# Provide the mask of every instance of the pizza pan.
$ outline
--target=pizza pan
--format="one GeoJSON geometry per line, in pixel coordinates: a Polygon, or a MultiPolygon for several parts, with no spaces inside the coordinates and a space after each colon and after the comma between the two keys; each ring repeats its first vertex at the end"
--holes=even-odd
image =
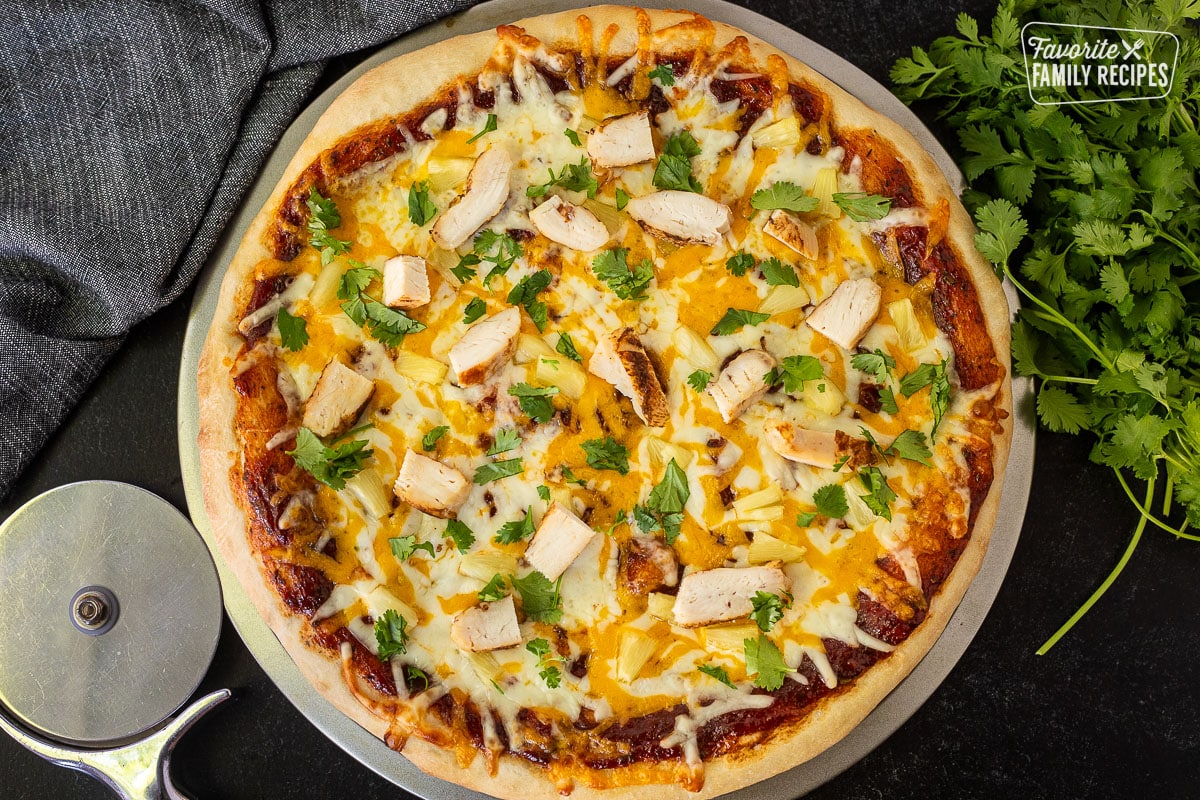
{"type": "MultiPolygon", "coordinates": [[[[203,506],[198,446],[198,410],[196,371],[204,339],[213,318],[222,276],[250,222],[269,195],[288,162],[324,110],[357,76],[384,61],[456,35],[488,29],[521,18],[590,5],[578,0],[493,0],[404,36],[373,55],[318,97],[285,133],[201,276],[188,324],[182,357],[178,408],[181,464],[188,503],[196,524],[210,545],[221,575],[227,612],[252,654],[295,707],[345,751],[384,778],[427,800],[471,800],[485,796],[428,776],[336,710],[304,678],[251,603],[215,547],[203,506]]],[[[866,755],[893,733],[929,698],[957,662],[980,627],[999,590],[1017,543],[1031,485],[1034,450],[1033,385],[1026,379],[1014,379],[1015,428],[996,527],[982,567],[937,643],[917,666],[852,733],[812,761],[728,796],[740,800],[795,799],[829,780],[866,755]]],[[[686,6],[710,18],[735,25],[806,62],[871,107],[907,128],[935,159],[957,192],[962,190],[962,178],[949,155],[909,109],[864,72],[827,49],[777,22],[722,0],[689,0],[686,6]]],[[[658,8],[680,7],[678,0],[646,0],[640,5],[658,8]]],[[[1006,286],[1010,307],[1016,309],[1016,295],[1006,286]]]]}

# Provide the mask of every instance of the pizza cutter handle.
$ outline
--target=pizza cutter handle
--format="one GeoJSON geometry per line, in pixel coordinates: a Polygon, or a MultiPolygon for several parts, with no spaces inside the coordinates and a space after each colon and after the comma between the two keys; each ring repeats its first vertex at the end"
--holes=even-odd
{"type": "Polygon", "coordinates": [[[0,715],[0,727],[29,750],[55,764],[88,774],[108,786],[123,800],[191,800],[173,785],[169,772],[171,754],[177,742],[192,725],[212,709],[232,695],[228,688],[209,693],[186,708],[160,731],[147,738],[122,747],[105,750],[83,750],[50,743],[22,730],[0,715]]]}

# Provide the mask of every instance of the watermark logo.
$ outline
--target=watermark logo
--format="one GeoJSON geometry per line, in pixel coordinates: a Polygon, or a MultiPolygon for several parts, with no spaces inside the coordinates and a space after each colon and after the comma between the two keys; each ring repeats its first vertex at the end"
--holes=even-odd
{"type": "Polygon", "coordinates": [[[1178,38],[1170,32],[1148,30],[1084,26],[1061,23],[1029,22],[1022,28],[1021,40],[1031,99],[1038,105],[1132,101],[1165,97],[1171,90],[1180,47],[1178,38]]]}

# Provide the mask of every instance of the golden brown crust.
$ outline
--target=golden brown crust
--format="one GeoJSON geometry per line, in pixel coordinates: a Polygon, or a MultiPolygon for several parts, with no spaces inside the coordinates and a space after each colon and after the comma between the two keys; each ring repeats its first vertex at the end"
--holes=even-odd
{"type": "MultiPolygon", "coordinates": [[[[296,209],[287,210],[290,188],[323,181],[347,164],[369,157],[362,144],[344,143],[346,135],[429,102],[429,86],[443,86],[475,72],[493,56],[497,33],[491,31],[449,40],[382,65],[363,76],[331,105],[292,159],[263,210],[253,222],[229,268],[200,365],[200,448],[206,508],[219,549],[254,604],[305,676],[334,706],[382,739],[389,725],[367,709],[347,686],[339,663],[305,641],[303,619],[286,611],[246,535],[248,510],[234,483],[241,473],[241,451],[232,426],[237,400],[228,379],[243,346],[235,327],[261,263],[274,263],[279,223],[298,225],[296,209]],[[401,79],[418,67],[422,81],[401,79]]],[[[911,671],[938,638],[981,564],[996,516],[1011,434],[1012,400],[1006,379],[1009,371],[1007,302],[989,267],[972,248],[973,226],[958,202],[951,202],[944,244],[954,260],[968,270],[998,367],[1000,430],[992,439],[992,468],[997,479],[975,515],[974,531],[954,570],[931,601],[926,618],[901,647],[859,677],[850,691],[840,691],[819,702],[802,724],[775,735],[769,745],[708,763],[703,788],[692,793],[675,786],[624,786],[618,794],[637,800],[673,795],[704,799],[740,788],[806,761],[849,732],[911,671]]],[[[834,127],[845,133],[860,129],[892,147],[922,205],[953,195],[933,161],[901,126],[877,114],[798,61],[727,25],[698,21],[689,14],[600,6],[585,10],[597,48],[611,54],[640,53],[644,62],[656,52],[703,54],[728,45],[760,63],[782,59],[793,80],[815,89],[814,96],[831,109],[834,127]]],[[[479,767],[464,769],[455,750],[411,736],[402,751],[425,772],[504,798],[556,795],[556,774],[511,758],[500,759],[494,776],[479,767]]],[[[572,39],[580,12],[572,11],[517,22],[529,35],[554,45],[580,46],[572,39]]],[[[576,783],[572,798],[610,797],[610,792],[576,783]]],[[[643,70],[637,73],[633,92],[645,91],[643,70]]],[[[386,132],[372,130],[374,147],[386,132]]]]}

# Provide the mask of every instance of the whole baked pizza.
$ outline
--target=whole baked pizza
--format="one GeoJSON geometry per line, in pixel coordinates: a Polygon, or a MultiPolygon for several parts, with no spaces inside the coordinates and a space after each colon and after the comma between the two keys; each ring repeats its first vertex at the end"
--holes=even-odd
{"type": "Polygon", "coordinates": [[[230,264],[200,367],[201,446],[207,510],[224,557],[305,676],[333,704],[427,772],[496,796],[714,797],[806,761],[846,735],[931,648],[979,567],[993,526],[1011,431],[1006,299],[972,244],[973,228],[943,176],[909,134],[791,57],[733,28],[693,14],[606,6],[530,19],[407,54],[364,75],[331,105],[297,153],[230,264]]]}

